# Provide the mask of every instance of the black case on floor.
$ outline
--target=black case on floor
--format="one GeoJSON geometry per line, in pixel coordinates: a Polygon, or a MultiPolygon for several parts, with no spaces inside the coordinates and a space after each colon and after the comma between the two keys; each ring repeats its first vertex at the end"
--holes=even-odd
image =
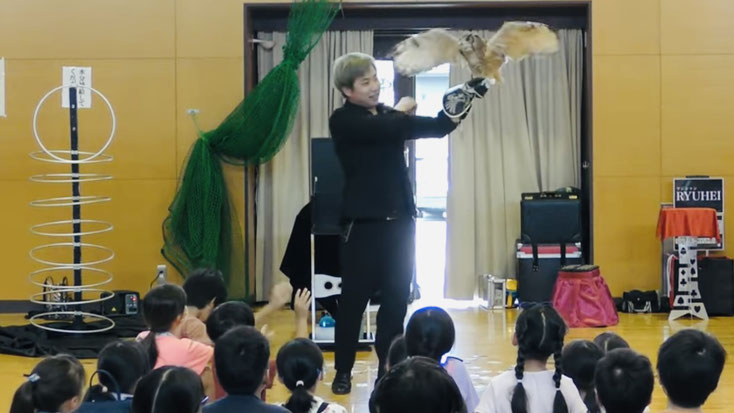
{"type": "MultiPolygon", "coordinates": [[[[533,303],[550,302],[558,273],[561,267],[560,248],[557,244],[549,247],[554,247],[558,250],[551,254],[544,253],[544,249],[550,245],[540,245],[537,263],[537,270],[533,270],[533,257],[529,245],[518,244],[516,254],[518,261],[518,271],[517,275],[518,285],[518,300],[522,303],[533,303]]],[[[566,249],[566,265],[583,264],[583,259],[579,244],[567,244],[566,249]]]]}
{"type": "Polygon", "coordinates": [[[721,315],[730,316],[734,315],[734,260],[724,257],[709,257],[699,259],[698,263],[699,271],[699,288],[703,302],[709,315],[721,315]]]}

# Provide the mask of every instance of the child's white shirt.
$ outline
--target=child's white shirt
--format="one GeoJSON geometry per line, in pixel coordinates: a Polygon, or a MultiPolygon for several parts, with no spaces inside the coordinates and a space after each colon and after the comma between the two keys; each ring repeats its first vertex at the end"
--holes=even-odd
{"type": "MultiPolygon", "coordinates": [[[[553,378],[554,371],[548,370],[535,372],[524,372],[523,377],[523,386],[526,392],[528,404],[527,412],[538,413],[552,413],[556,390],[553,378]]],[[[511,413],[511,400],[517,381],[514,370],[510,370],[492,378],[488,386],[481,396],[479,404],[474,411],[478,413],[511,413]]],[[[571,379],[566,376],[562,376],[560,388],[567,404],[569,413],[587,413],[587,409],[576,387],[571,379]]]]}

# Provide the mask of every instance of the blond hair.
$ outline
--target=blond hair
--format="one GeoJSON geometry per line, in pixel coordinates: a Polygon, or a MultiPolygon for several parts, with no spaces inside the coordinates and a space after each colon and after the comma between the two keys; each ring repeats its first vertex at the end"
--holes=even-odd
{"type": "Polygon", "coordinates": [[[334,85],[340,92],[343,88],[353,88],[354,81],[367,73],[370,67],[375,68],[375,62],[372,56],[362,53],[355,52],[342,55],[334,61],[332,74],[334,85]]]}

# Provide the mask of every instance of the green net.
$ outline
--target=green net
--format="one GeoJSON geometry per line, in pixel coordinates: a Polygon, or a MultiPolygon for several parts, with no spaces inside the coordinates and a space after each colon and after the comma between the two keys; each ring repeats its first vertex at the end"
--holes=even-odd
{"type": "Polygon", "coordinates": [[[278,152],[290,133],[299,104],[300,91],[297,70],[330,24],[338,8],[336,4],[323,0],[305,0],[294,3],[290,13],[283,61],[270,71],[266,76],[226,118],[216,129],[202,133],[191,149],[178,189],[163,225],[164,246],[161,253],[184,277],[194,268],[207,267],[221,269],[227,283],[230,298],[247,299],[251,293],[248,281],[246,255],[242,247],[242,234],[237,216],[228,196],[220,161],[248,165],[254,165],[269,161],[278,152]]]}

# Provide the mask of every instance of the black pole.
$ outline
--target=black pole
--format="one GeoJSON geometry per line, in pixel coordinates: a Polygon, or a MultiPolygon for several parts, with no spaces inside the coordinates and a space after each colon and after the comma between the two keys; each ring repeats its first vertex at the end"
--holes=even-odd
{"type": "MultiPolygon", "coordinates": [[[[74,245],[73,250],[73,263],[75,266],[73,270],[74,278],[74,286],[78,286],[82,285],[82,271],[79,267],[82,259],[81,248],[81,235],[77,235],[81,232],[80,214],[81,216],[80,195],[79,170],[79,164],[75,162],[71,163],[72,181],[72,192],[73,198],[72,202],[73,234],[74,232],[73,241],[74,245]]],[[[71,160],[77,162],[79,158],[78,149],[78,132],[77,109],[77,89],[74,87],[69,87],[69,100],[70,138],[71,160]]],[[[74,293],[74,301],[82,301],[82,293],[78,291],[74,293]]],[[[81,316],[75,316],[75,323],[82,323],[81,316]]],[[[81,304],[76,307],[81,311],[81,304]]]]}

